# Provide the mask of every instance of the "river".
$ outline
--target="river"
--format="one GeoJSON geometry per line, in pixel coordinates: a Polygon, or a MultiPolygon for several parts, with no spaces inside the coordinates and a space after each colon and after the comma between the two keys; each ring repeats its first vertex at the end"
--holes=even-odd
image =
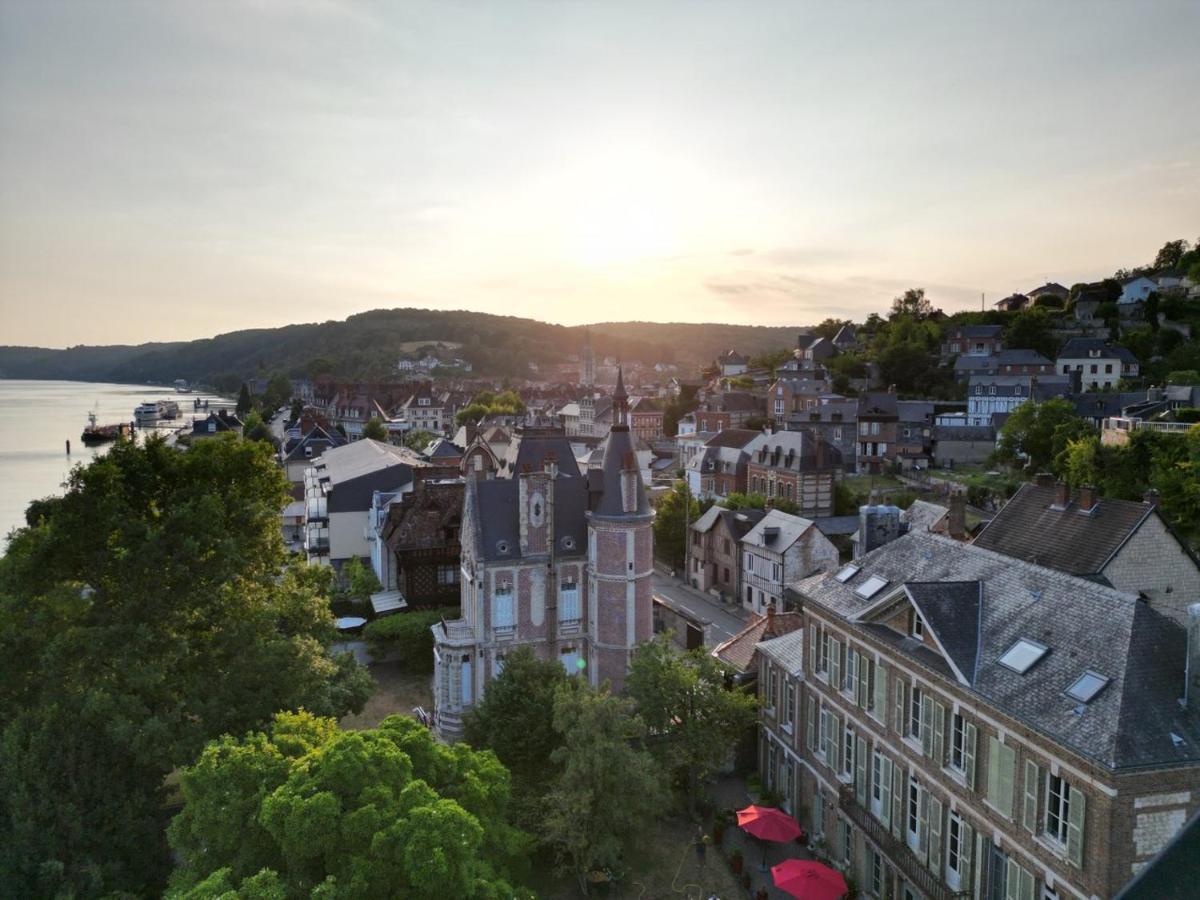
{"type": "Polygon", "coordinates": [[[159,429],[138,429],[140,435],[156,430],[166,433],[193,420],[193,399],[209,399],[211,408],[232,405],[229,400],[202,393],[176,393],[173,387],[58,381],[0,380],[0,555],[12,529],[25,524],[24,513],[29,501],[63,492],[63,484],[73,466],[90,461],[111,446],[84,447],[79,435],[87,424],[89,411],[95,410],[100,425],[132,421],[134,408],[145,401],[170,398],[179,404],[181,417],[159,429]],[[70,441],[70,455],[66,451],[66,441],[70,441]]]}

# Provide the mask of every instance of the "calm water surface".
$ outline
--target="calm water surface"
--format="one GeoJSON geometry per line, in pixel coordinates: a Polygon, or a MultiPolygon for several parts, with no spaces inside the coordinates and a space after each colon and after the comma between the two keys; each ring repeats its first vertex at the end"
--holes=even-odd
{"type": "Polygon", "coordinates": [[[180,404],[180,418],[158,430],[165,432],[191,422],[193,398],[209,399],[211,409],[230,402],[203,393],[179,394],[169,387],[54,381],[0,380],[0,554],[6,544],[9,530],[25,524],[24,511],[30,500],[61,493],[63,484],[73,465],[86,463],[106,451],[110,444],[85,448],[80,438],[90,411],[95,410],[100,425],[132,421],[134,408],[145,401],[168,398],[180,404]],[[65,445],[69,439],[72,451],[68,457],[65,445]]]}

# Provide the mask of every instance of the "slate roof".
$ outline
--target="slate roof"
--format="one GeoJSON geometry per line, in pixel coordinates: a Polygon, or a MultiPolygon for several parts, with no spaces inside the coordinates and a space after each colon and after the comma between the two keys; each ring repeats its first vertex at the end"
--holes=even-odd
{"type": "Polygon", "coordinates": [[[760,642],[774,639],[795,632],[802,636],[803,615],[797,612],[787,612],[755,617],[748,625],[732,637],[713,648],[712,655],[741,673],[747,673],[756,668],[755,659],[760,642]]]}
{"type": "Polygon", "coordinates": [[[843,535],[853,535],[859,527],[859,517],[855,515],[836,516],[815,517],[811,520],[821,532],[827,537],[843,535]]]}
{"type": "Polygon", "coordinates": [[[955,373],[981,373],[993,371],[997,363],[996,355],[985,356],[964,354],[956,357],[954,364],[955,373]]]}
{"type": "Polygon", "coordinates": [[[804,638],[804,629],[799,629],[758,644],[758,651],[769,657],[787,671],[789,675],[800,675],[803,670],[804,638]]]}
{"type": "MultiPolygon", "coordinates": [[[[519,513],[519,480],[515,478],[497,478],[488,480],[468,479],[464,501],[463,521],[473,526],[476,557],[488,562],[521,560],[519,513]]],[[[588,498],[585,480],[579,477],[559,474],[554,481],[554,528],[558,545],[555,549],[559,556],[580,556],[586,553],[587,543],[586,515],[588,498]],[[568,548],[563,541],[564,536],[573,539],[573,548],[568,548]]]]}
{"type": "Polygon", "coordinates": [[[1000,350],[993,358],[995,363],[999,365],[1035,365],[1052,366],[1052,361],[1036,351],[1031,349],[1018,348],[1000,350]]]}
{"type": "Polygon", "coordinates": [[[832,340],[834,344],[840,346],[853,345],[856,341],[856,335],[855,328],[851,325],[844,325],[839,330],[832,340]]]}
{"type": "Polygon", "coordinates": [[[897,402],[897,414],[900,421],[912,423],[932,421],[935,405],[933,401],[917,400],[902,400],[897,402]]]}
{"type": "Polygon", "coordinates": [[[1026,561],[1073,574],[1087,576],[1100,574],[1112,556],[1155,510],[1149,503],[1101,498],[1091,514],[1082,513],[1073,500],[1065,509],[1055,509],[1056,487],[1030,483],[1023,486],[978,535],[974,544],[1026,561]]]}
{"type": "Polygon", "coordinates": [[[959,336],[965,338],[992,338],[999,337],[1003,329],[1001,325],[966,325],[955,327],[949,331],[950,337],[959,336]]]}
{"type": "Polygon", "coordinates": [[[956,634],[952,640],[960,649],[973,615],[977,621],[979,638],[974,677],[966,688],[993,708],[1021,722],[1055,742],[1109,769],[1200,762],[1200,722],[1195,711],[1183,711],[1176,700],[1183,692],[1187,640],[1184,629],[1130,594],[1049,568],[1029,564],[975,545],[963,545],[935,533],[911,532],[864,556],[861,570],[843,584],[830,575],[816,575],[791,585],[804,603],[855,624],[933,672],[952,677],[939,654],[882,624],[868,624],[860,618],[875,604],[858,598],[853,590],[874,575],[888,580],[879,607],[893,601],[894,593],[906,584],[978,582],[983,586],[978,610],[968,601],[968,592],[955,587],[935,600],[940,626],[956,634]],[[1047,645],[1049,651],[1022,675],[999,664],[1000,657],[1021,637],[1047,645]],[[1081,704],[1064,693],[1086,669],[1105,675],[1110,681],[1088,704],[1081,704]]]}
{"type": "Polygon", "coordinates": [[[1066,299],[1069,295],[1069,290],[1061,284],[1050,282],[1027,292],[1027,296],[1034,298],[1041,294],[1051,294],[1066,299]]]}
{"type": "Polygon", "coordinates": [[[839,467],[843,464],[843,455],[840,449],[810,430],[800,429],[759,435],[744,447],[751,463],[794,472],[802,472],[839,467]],[[820,466],[818,466],[818,445],[820,445],[820,466]]]}
{"type": "Polygon", "coordinates": [[[591,501],[592,514],[605,517],[648,516],[651,512],[640,472],[634,455],[635,449],[631,434],[626,426],[614,426],[604,442],[602,459],[598,468],[589,469],[588,478],[589,489],[593,494],[591,501]],[[636,510],[630,513],[625,512],[622,495],[622,484],[623,470],[630,465],[636,474],[636,510]],[[594,496],[598,487],[599,495],[594,496]]]}
{"type": "Polygon", "coordinates": [[[752,429],[725,429],[712,435],[705,443],[705,447],[713,447],[742,449],[751,441],[760,435],[759,431],[752,429]]]}
{"type": "Polygon", "coordinates": [[[901,513],[901,521],[909,525],[909,530],[931,530],[947,516],[949,511],[947,507],[919,499],[914,501],[908,508],[901,513]]]}
{"type": "Polygon", "coordinates": [[[809,519],[785,513],[772,509],[767,512],[745,535],[740,542],[744,545],[756,547],[764,547],[776,553],[783,553],[797,541],[809,528],[814,527],[814,522],[809,519]],[[777,535],[769,539],[765,533],[768,528],[779,529],[777,535]]]}
{"type": "Polygon", "coordinates": [[[578,466],[573,463],[575,458],[569,441],[561,429],[551,428],[534,428],[521,426],[517,428],[499,463],[498,477],[513,478],[523,472],[544,470],[551,460],[557,464],[560,475],[564,477],[576,477],[580,475],[578,466]]]}
{"type": "Polygon", "coordinates": [[[1119,345],[1113,345],[1099,338],[1072,337],[1066,342],[1058,354],[1058,359],[1084,359],[1093,358],[1108,359],[1117,358],[1125,362],[1138,362],[1137,358],[1129,349],[1119,345]],[[1100,357],[1089,357],[1089,353],[1096,350],[1100,351],[1100,357]]]}
{"type": "Polygon", "coordinates": [[[864,394],[859,404],[859,417],[867,416],[874,417],[884,417],[897,415],[897,400],[895,394],[888,392],[872,392],[864,394]]]}
{"type": "Polygon", "coordinates": [[[971,683],[975,681],[978,649],[982,591],[982,584],[977,581],[941,581],[937,582],[905,582],[905,592],[957,669],[971,683]]]}

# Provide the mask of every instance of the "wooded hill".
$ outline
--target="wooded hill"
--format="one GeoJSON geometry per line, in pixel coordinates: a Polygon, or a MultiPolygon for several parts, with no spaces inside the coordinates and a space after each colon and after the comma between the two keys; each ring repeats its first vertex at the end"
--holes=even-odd
{"type": "MultiPolygon", "coordinates": [[[[242,379],[279,372],[295,377],[329,374],[348,378],[379,379],[392,373],[407,341],[451,341],[463,344],[458,354],[473,364],[476,375],[525,375],[528,363],[549,364],[564,361],[578,353],[584,341],[584,326],[565,327],[531,319],[471,312],[405,308],[371,311],[337,321],[238,331],[210,338],[177,343],[151,343],[134,346],[79,346],[63,349],[0,346],[0,378],[169,383],[176,379],[211,384],[223,376],[242,379]]],[[[708,324],[625,322],[588,325],[597,359],[610,355],[628,361],[677,363],[690,369],[708,362],[729,348],[750,355],[794,345],[798,328],[708,324]]]]}

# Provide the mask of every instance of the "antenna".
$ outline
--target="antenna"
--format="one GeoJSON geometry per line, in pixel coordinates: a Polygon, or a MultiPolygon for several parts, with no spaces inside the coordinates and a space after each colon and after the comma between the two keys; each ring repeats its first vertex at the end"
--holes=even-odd
{"type": "Polygon", "coordinates": [[[981,312],[985,312],[985,300],[986,294],[981,291],[981,312]]]}

